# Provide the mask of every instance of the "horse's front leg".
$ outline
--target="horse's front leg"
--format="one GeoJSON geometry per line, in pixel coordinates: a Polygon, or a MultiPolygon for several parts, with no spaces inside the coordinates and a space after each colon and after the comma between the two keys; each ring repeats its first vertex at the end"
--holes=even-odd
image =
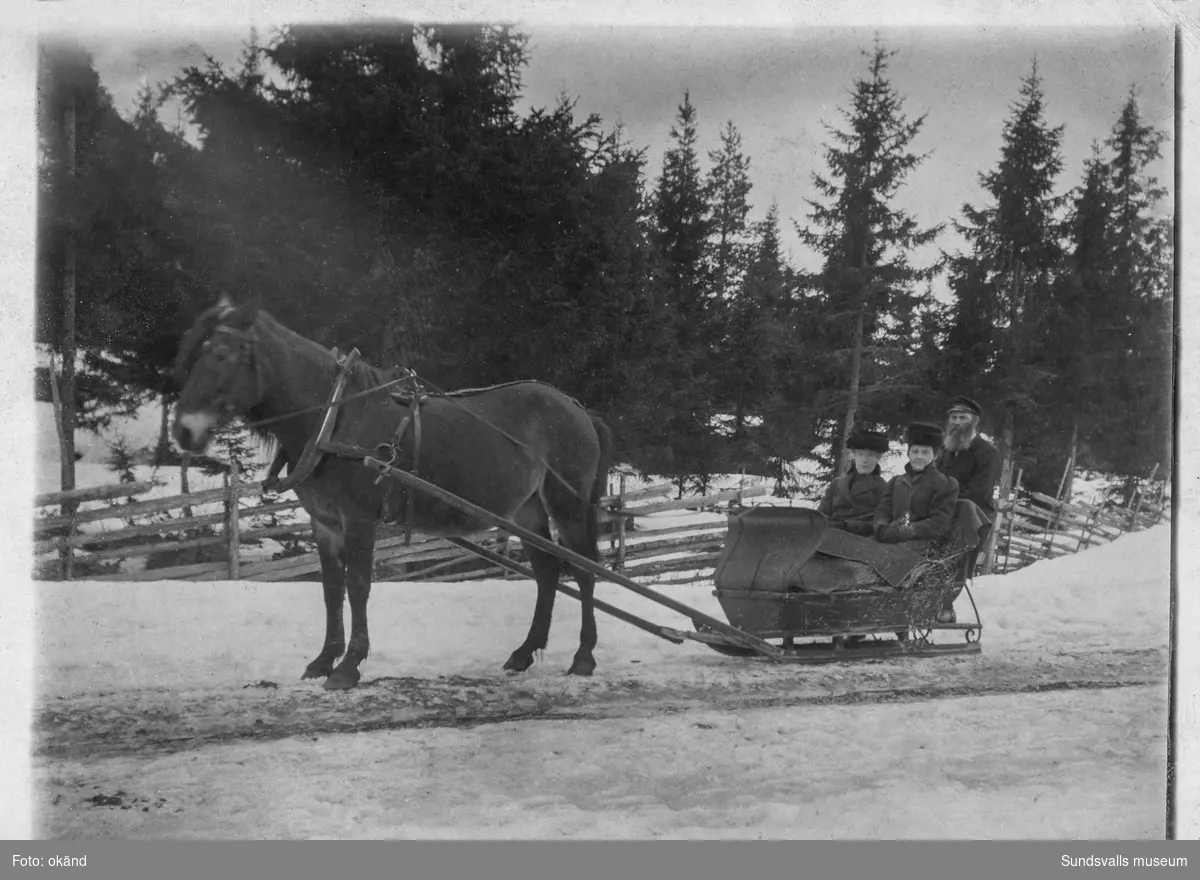
{"type": "Polygon", "coordinates": [[[373,521],[355,521],[347,525],[344,531],[345,569],[346,575],[345,580],[351,612],[351,633],[345,656],[325,682],[325,689],[345,689],[353,687],[358,683],[360,676],[358,666],[369,654],[369,639],[367,617],[367,606],[372,580],[376,525],[373,521]]]}
{"type": "Polygon", "coordinates": [[[318,521],[314,517],[313,526],[321,566],[324,597],[327,617],[325,640],[319,655],[307,667],[301,679],[324,678],[333,671],[335,662],[345,650],[345,639],[343,617],[343,605],[346,589],[346,561],[344,535],[341,526],[318,521]]]}

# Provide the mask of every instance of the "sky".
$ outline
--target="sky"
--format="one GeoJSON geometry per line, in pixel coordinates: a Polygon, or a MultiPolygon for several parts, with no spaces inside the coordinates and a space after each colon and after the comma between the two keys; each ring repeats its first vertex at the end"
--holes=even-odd
{"type": "MultiPolygon", "coordinates": [[[[1132,88],[1146,122],[1173,136],[1173,32],[1166,24],[1100,28],[1012,26],[664,27],[532,24],[520,27],[531,38],[520,109],[553,106],[562,95],[576,102],[578,118],[597,113],[606,131],[619,123],[631,147],[645,149],[647,182],[656,180],[685,91],[698,112],[701,171],[711,168],[707,153],[719,146],[719,130],[730,120],[742,136],[744,153],[750,160],[752,220],[762,218],[773,201],[778,205],[785,247],[797,267],[817,269],[817,257],[801,244],[793,224],[808,225],[809,199],[817,198],[811,175],[828,171],[822,153],[831,141],[827,125],[843,128],[854,80],[867,74],[867,56],[876,35],[894,52],[887,74],[910,120],[925,115],[925,123],[910,149],[928,157],[911,174],[897,200],[924,228],[961,219],[963,203],[988,204],[977,178],[999,162],[1003,126],[1019,96],[1021,82],[1036,62],[1044,90],[1047,124],[1064,127],[1059,194],[1079,184],[1094,142],[1107,138],[1132,88]]],[[[126,29],[85,36],[102,80],[121,112],[130,113],[141,83],[158,84],[210,54],[230,69],[237,65],[250,29],[232,26],[187,35],[126,29]]],[[[1168,140],[1155,173],[1169,190],[1173,185],[1173,142],[1168,140]]],[[[955,251],[963,242],[950,228],[917,261],[935,260],[939,248],[955,251]]],[[[266,39],[286,18],[258,22],[260,39],[266,39]]],[[[165,114],[168,125],[180,118],[174,107],[165,114]]]]}

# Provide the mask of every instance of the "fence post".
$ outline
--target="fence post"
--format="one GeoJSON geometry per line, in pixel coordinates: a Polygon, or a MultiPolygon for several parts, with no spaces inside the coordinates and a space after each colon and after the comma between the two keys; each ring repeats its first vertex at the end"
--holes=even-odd
{"type": "Polygon", "coordinates": [[[1089,514],[1081,530],[1074,553],[1077,553],[1088,546],[1097,520],[1099,515],[1099,508],[1095,507],[1089,514]]]}
{"type": "Polygon", "coordinates": [[[70,511],[70,521],[68,531],[68,535],[64,552],[65,556],[63,568],[64,572],[64,579],[69,580],[73,579],[73,539],[77,533],[77,527],[75,511],[75,506],[71,504],[70,511]]]}
{"type": "Polygon", "coordinates": [[[983,570],[983,575],[991,575],[995,566],[995,555],[998,544],[998,534],[1002,527],[1002,517],[1004,513],[1002,501],[997,507],[993,524],[986,543],[983,570]]]}
{"type": "Polygon", "coordinates": [[[1010,560],[1012,556],[1012,539],[1016,516],[1016,507],[1023,473],[1023,469],[1018,468],[1015,482],[1009,492],[1008,515],[1009,513],[1006,547],[1004,573],[1009,573],[1010,569],[1010,560]]]}
{"type": "Polygon", "coordinates": [[[230,580],[238,580],[240,576],[240,539],[238,493],[239,476],[237,462],[231,461],[229,472],[225,476],[225,480],[227,492],[226,503],[226,533],[228,540],[228,576],[230,580]]]}
{"type": "Polygon", "coordinates": [[[626,485],[626,476],[622,471],[619,482],[617,529],[617,554],[614,567],[614,571],[622,571],[624,567],[626,547],[625,536],[625,528],[624,497],[626,485]]]}
{"type": "Polygon", "coordinates": [[[1064,493],[1068,483],[1068,479],[1073,469],[1074,459],[1074,442],[1073,442],[1071,455],[1065,467],[1055,499],[1054,515],[1051,521],[1051,527],[1043,546],[1043,552],[1044,558],[1050,558],[1053,550],[1054,540],[1057,536],[1062,520],[1064,506],[1067,500],[1064,493]]]}
{"type": "MultiPolygon", "coordinates": [[[[1132,505],[1129,520],[1129,525],[1127,531],[1131,532],[1136,530],[1136,522],[1145,498],[1145,494],[1143,490],[1143,485],[1140,481],[1135,492],[1136,505],[1132,505]]],[[[1159,468],[1159,463],[1156,463],[1152,470],[1148,481],[1152,484],[1159,468]]]]}
{"type": "MultiPolygon", "coordinates": [[[[71,501],[64,501],[61,506],[61,514],[69,518],[67,537],[60,556],[60,575],[63,580],[71,580],[73,576],[73,538],[76,534],[75,514],[79,505],[71,501]]],[[[56,360],[51,356],[50,365],[50,382],[56,429],[59,441],[60,456],[74,453],[74,445],[66,442],[66,436],[62,416],[62,404],[58,383],[59,379],[56,360]]]]}

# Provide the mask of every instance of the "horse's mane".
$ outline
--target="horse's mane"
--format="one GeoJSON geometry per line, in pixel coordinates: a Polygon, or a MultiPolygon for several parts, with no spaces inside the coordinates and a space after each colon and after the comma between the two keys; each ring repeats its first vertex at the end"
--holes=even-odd
{"type": "Polygon", "coordinates": [[[176,380],[181,384],[185,381],[198,355],[200,349],[218,323],[224,311],[218,306],[212,306],[200,315],[181,341],[173,369],[176,380]]]}
{"type": "Polygon", "coordinates": [[[352,378],[363,383],[368,387],[385,383],[399,376],[398,372],[394,370],[386,370],[375,366],[359,358],[352,366],[352,378]]]}

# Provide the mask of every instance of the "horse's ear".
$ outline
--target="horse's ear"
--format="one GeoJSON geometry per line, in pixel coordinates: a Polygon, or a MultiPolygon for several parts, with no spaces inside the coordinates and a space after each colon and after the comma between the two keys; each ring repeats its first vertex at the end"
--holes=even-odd
{"type": "Polygon", "coordinates": [[[221,322],[232,327],[247,328],[254,323],[259,311],[258,298],[239,305],[233,305],[226,311],[220,312],[218,316],[221,322]]]}
{"type": "Polygon", "coordinates": [[[237,308],[231,297],[226,293],[222,293],[219,298],[215,306],[216,312],[219,319],[223,319],[229,314],[237,308]]]}

